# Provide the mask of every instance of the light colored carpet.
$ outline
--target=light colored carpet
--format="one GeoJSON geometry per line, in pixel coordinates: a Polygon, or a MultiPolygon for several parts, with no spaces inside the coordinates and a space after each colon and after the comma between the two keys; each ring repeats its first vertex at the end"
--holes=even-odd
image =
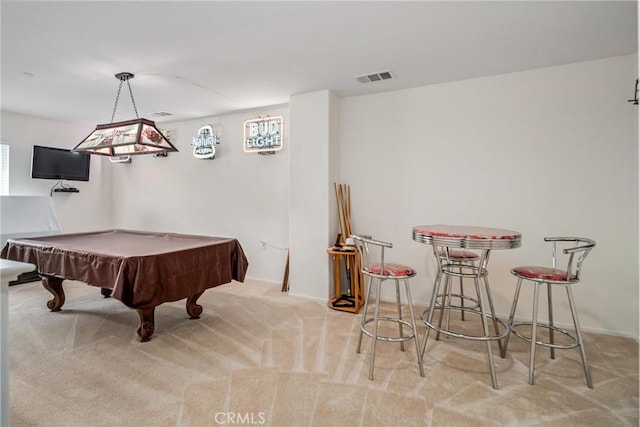
{"type": "Polygon", "coordinates": [[[429,340],[424,362],[426,378],[419,377],[413,343],[400,353],[398,344],[379,342],[374,381],[368,380],[370,338],[364,337],[362,354],[355,353],[360,316],[331,310],[323,303],[291,297],[280,292],[279,286],[248,279],[245,284],[233,283],[206,291],[199,301],[205,309],[199,320],[188,320],[183,301],[161,305],[156,310],[156,330],[151,342],[139,343],[136,333],[138,315],[113,298],[103,299],[98,289],[76,282],[64,282],[67,299],[62,312],[50,313],[45,305],[50,295],[38,282],[10,287],[10,348],[12,426],[218,426],[254,425],[277,426],[527,426],[638,426],[638,342],[614,336],[586,334],[585,341],[595,389],[587,389],[577,349],[558,351],[554,361],[543,348],[538,353],[535,386],[527,384],[528,345],[513,335],[505,360],[494,349],[500,390],[491,389],[484,344],[456,339],[429,340]]]}

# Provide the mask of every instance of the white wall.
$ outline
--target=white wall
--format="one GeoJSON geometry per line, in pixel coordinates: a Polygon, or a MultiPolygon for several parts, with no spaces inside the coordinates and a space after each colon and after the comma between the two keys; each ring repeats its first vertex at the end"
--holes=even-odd
{"type": "Polygon", "coordinates": [[[286,249],[288,245],[289,165],[288,109],[281,107],[189,121],[157,125],[171,132],[170,139],[179,151],[164,158],[149,156],[134,156],[131,164],[113,164],[113,215],[114,226],[120,228],[235,237],[239,240],[249,261],[247,276],[282,282],[286,260],[286,249]],[[248,154],[243,151],[243,137],[244,119],[268,116],[283,116],[285,131],[283,149],[273,155],[248,154]],[[202,160],[193,157],[192,139],[203,124],[210,124],[220,131],[221,142],[216,148],[216,159],[202,160]],[[267,249],[262,249],[260,240],[268,242],[267,249]]]}
{"type": "Polygon", "coordinates": [[[291,250],[290,287],[290,294],[325,300],[330,297],[329,274],[329,261],[326,250],[335,240],[336,221],[331,221],[332,215],[333,182],[337,170],[331,166],[331,161],[337,148],[330,138],[335,132],[332,122],[332,108],[337,102],[335,95],[328,91],[318,91],[290,97],[292,151],[290,165],[291,184],[289,233],[291,250]]]}
{"type": "MultiPolygon", "coordinates": [[[[632,95],[632,87],[637,75],[637,55],[633,55],[379,94],[342,99],[340,107],[341,179],[351,185],[353,229],[395,242],[393,256],[417,268],[415,299],[426,306],[435,274],[431,248],[412,241],[410,232],[413,225],[436,223],[490,226],[517,230],[523,233],[522,248],[492,253],[490,276],[497,313],[508,314],[515,282],[508,270],[515,265],[547,262],[551,254],[542,237],[554,235],[574,235],[594,238],[598,245],[585,262],[582,281],[574,290],[583,328],[638,336],[638,108],[626,102],[632,95]]],[[[556,319],[566,324],[571,322],[568,309],[559,303],[564,293],[556,292],[558,309],[566,313],[556,319]]],[[[531,315],[529,300],[521,298],[519,315],[531,315]]]]}
{"type": "MultiPolygon", "coordinates": [[[[599,243],[585,263],[583,280],[574,290],[584,328],[638,337],[638,108],[628,103],[637,74],[637,56],[635,55],[338,100],[329,92],[321,92],[329,147],[321,183],[305,189],[312,200],[321,196],[323,208],[306,221],[307,226],[316,222],[323,234],[312,247],[303,245],[301,250],[318,254],[314,265],[322,269],[308,289],[296,293],[320,299],[331,294],[329,259],[325,252],[338,230],[332,191],[333,180],[351,185],[353,230],[395,242],[392,257],[416,266],[415,300],[425,305],[430,294],[434,271],[429,247],[411,241],[411,226],[430,223],[471,224],[515,229],[523,233],[523,245],[519,249],[493,252],[490,277],[498,313],[507,314],[515,283],[508,270],[514,265],[548,261],[548,248],[541,239],[553,234],[584,235],[599,243]],[[339,144],[339,157],[335,154],[336,140],[339,144]]],[[[283,150],[274,156],[245,155],[241,147],[243,119],[260,115],[284,115],[286,131],[289,117],[305,122],[315,109],[298,110],[294,102],[289,109],[282,107],[165,125],[180,152],[164,158],[136,157],[130,165],[112,164],[102,157],[93,157],[90,183],[76,183],[81,193],[54,195],[59,220],[65,233],[116,227],[233,236],[239,238],[250,261],[248,276],[281,282],[287,252],[271,246],[261,250],[259,240],[284,248],[299,235],[315,229],[290,227],[289,213],[297,202],[289,199],[290,188],[299,184],[296,179],[307,174],[311,183],[318,163],[290,164],[290,146],[314,139],[303,131],[290,141],[287,133],[283,150]],[[195,160],[191,154],[191,139],[204,122],[219,126],[222,138],[215,161],[195,160]]],[[[2,141],[11,145],[11,194],[47,195],[54,182],[29,178],[32,144],[71,148],[93,129],[2,112],[2,141]]],[[[528,300],[522,300],[520,315],[528,314],[528,300]]],[[[557,319],[568,324],[568,310],[558,302],[565,314],[557,319]]]]}
{"type": "MultiPolygon", "coordinates": [[[[32,149],[33,145],[40,145],[68,149],[72,149],[94,129],[89,127],[51,121],[3,111],[1,117],[2,131],[2,143],[10,145],[9,191],[11,195],[50,196],[51,188],[58,180],[32,179],[30,174],[32,149]]],[[[111,181],[110,170],[104,164],[107,160],[100,156],[91,156],[90,177],[89,182],[66,181],[64,182],[79,189],[80,193],[54,193],[53,198],[62,232],[76,232],[106,229],[111,227],[111,181]]]]}

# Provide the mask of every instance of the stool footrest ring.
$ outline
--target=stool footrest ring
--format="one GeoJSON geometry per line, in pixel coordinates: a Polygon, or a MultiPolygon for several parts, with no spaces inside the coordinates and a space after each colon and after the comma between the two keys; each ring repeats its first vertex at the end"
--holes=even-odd
{"type": "Polygon", "coordinates": [[[459,264],[443,264],[441,267],[442,273],[445,275],[464,278],[483,278],[487,276],[488,272],[485,268],[481,268],[477,266],[473,265],[459,264]],[[463,271],[468,270],[470,271],[463,271]]]}
{"type": "Polygon", "coordinates": [[[413,332],[409,335],[397,336],[392,337],[388,336],[383,336],[379,335],[376,337],[374,337],[373,333],[367,330],[365,326],[367,324],[374,321],[374,318],[367,318],[360,328],[363,333],[372,338],[376,338],[377,340],[391,342],[402,342],[407,341],[413,339],[417,339],[417,335],[410,323],[402,319],[395,318],[389,317],[379,317],[377,321],[387,321],[391,322],[400,323],[405,326],[409,328],[413,332]]]}
{"type": "MultiPolygon", "coordinates": [[[[495,317],[488,313],[486,315],[487,319],[495,320],[504,330],[500,334],[484,336],[485,335],[469,335],[451,331],[441,328],[434,324],[428,322],[427,320],[430,309],[428,308],[421,313],[420,318],[426,326],[440,333],[457,338],[481,341],[488,341],[501,340],[509,334],[510,330],[504,321],[495,317]]],[[[453,306],[448,306],[443,308],[436,308],[439,310],[452,310],[461,311],[482,316],[482,313],[477,310],[472,308],[453,306]]]]}
{"type": "MultiPolygon", "coordinates": [[[[578,347],[580,345],[576,336],[568,331],[561,329],[548,323],[537,322],[537,327],[541,327],[558,332],[568,337],[574,341],[572,343],[564,344],[551,343],[546,341],[540,341],[536,340],[536,344],[546,347],[561,349],[570,349],[578,347]]],[[[533,322],[513,322],[511,330],[515,335],[529,342],[532,340],[530,335],[525,335],[521,332],[516,329],[519,326],[531,326],[533,322]]]]}
{"type": "MultiPolygon", "coordinates": [[[[450,298],[461,298],[467,301],[473,302],[475,304],[472,306],[460,306],[452,304],[449,304],[447,307],[458,309],[464,308],[465,309],[475,309],[475,310],[479,309],[479,301],[475,298],[468,296],[456,293],[452,293],[450,298]]],[[[441,294],[437,296],[436,303],[436,308],[442,308],[442,303],[438,299],[443,300],[441,299],[449,297],[441,294]]]]}

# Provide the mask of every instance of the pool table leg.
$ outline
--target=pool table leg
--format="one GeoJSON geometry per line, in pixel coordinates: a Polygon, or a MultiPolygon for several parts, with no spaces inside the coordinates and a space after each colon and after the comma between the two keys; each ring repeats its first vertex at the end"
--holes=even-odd
{"type": "Polygon", "coordinates": [[[202,306],[196,303],[197,299],[205,292],[201,292],[194,295],[188,297],[186,301],[186,310],[189,315],[191,319],[195,319],[199,318],[203,310],[202,306]]]}
{"type": "Polygon", "coordinates": [[[138,316],[139,314],[140,324],[137,330],[137,333],[140,337],[140,341],[143,342],[149,341],[154,332],[154,313],[155,307],[151,307],[153,308],[137,309],[138,316]]]}
{"type": "Polygon", "coordinates": [[[63,280],[64,279],[52,276],[41,275],[43,287],[53,294],[53,298],[47,302],[47,307],[53,312],[60,311],[61,308],[65,301],[65,294],[62,285],[63,280]]]}

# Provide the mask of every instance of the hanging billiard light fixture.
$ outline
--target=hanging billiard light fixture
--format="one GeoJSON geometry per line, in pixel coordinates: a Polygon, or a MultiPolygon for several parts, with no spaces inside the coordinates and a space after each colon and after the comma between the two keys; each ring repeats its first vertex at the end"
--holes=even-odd
{"type": "Polygon", "coordinates": [[[131,73],[124,72],[114,75],[120,81],[110,124],[98,124],[95,130],[72,150],[91,154],[104,155],[109,157],[165,153],[173,151],[178,151],[156,127],[155,122],[143,118],[139,118],[137,108],[129,81],[135,76],[131,73]],[[119,122],[113,122],[116,112],[122,86],[125,81],[127,84],[136,116],[136,119],[119,122]]]}

